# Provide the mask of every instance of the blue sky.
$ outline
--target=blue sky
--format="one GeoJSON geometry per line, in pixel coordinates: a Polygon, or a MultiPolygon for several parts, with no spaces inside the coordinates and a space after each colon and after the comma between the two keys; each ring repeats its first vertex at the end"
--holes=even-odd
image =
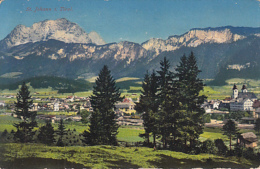
{"type": "Polygon", "coordinates": [[[257,0],[0,0],[0,23],[0,40],[8,35],[14,27],[20,24],[30,26],[34,23],[48,19],[53,20],[60,18],[65,18],[80,25],[86,32],[97,31],[106,42],[117,42],[125,40],[141,43],[151,38],[160,38],[165,39],[172,35],[180,35],[194,28],[216,27],[229,25],[234,26],[260,27],[260,2],[257,0]],[[51,11],[34,12],[36,7],[51,8],[51,11]],[[72,8],[72,11],[59,11],[61,7],[72,8]],[[26,11],[27,8],[31,8],[33,11],[26,11]],[[56,7],[57,11],[53,11],[56,7]]]}

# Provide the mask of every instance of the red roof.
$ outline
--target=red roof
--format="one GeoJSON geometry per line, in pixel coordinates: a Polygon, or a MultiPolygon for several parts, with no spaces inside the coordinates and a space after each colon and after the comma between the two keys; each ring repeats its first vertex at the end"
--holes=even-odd
{"type": "Polygon", "coordinates": [[[130,100],[127,98],[126,98],[122,101],[125,103],[130,103],[130,100]]]}
{"type": "Polygon", "coordinates": [[[233,99],[229,97],[228,97],[227,97],[223,100],[225,101],[229,101],[233,99]]]}
{"type": "Polygon", "coordinates": [[[255,100],[252,107],[255,108],[259,108],[260,106],[260,100],[255,100]]]}

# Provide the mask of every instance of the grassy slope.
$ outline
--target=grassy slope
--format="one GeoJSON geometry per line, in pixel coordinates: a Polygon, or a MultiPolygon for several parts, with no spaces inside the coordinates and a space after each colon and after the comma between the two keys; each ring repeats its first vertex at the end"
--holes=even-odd
{"type": "Polygon", "coordinates": [[[6,160],[12,160],[16,158],[21,158],[36,157],[40,158],[63,159],[68,160],[66,161],[82,164],[86,167],[97,168],[118,167],[122,168],[127,167],[135,167],[152,168],[165,167],[163,168],[173,167],[177,168],[180,167],[184,168],[197,167],[205,167],[209,168],[216,167],[247,167],[252,164],[249,161],[243,160],[243,164],[240,164],[236,158],[229,158],[212,155],[205,154],[195,155],[190,155],[179,152],[175,152],[166,150],[161,150],[155,151],[151,148],[139,147],[126,148],[126,147],[101,146],[81,147],[54,147],[46,146],[38,144],[21,144],[14,143],[10,144],[4,144],[0,145],[0,147],[2,150],[2,157],[6,160]],[[210,163],[206,160],[210,158],[214,159],[210,163]]]}

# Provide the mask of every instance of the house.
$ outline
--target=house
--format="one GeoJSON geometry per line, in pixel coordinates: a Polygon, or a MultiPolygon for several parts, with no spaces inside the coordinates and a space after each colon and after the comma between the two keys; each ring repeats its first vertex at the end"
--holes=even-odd
{"type": "Polygon", "coordinates": [[[33,103],[32,108],[31,106],[30,111],[38,111],[38,103],[33,103]]]}
{"type": "Polygon", "coordinates": [[[256,99],[257,101],[257,98],[255,94],[251,92],[247,92],[246,86],[244,84],[241,90],[241,92],[238,92],[237,86],[234,83],[233,89],[232,100],[230,100],[230,111],[253,111],[253,104],[256,99]]]}
{"type": "Polygon", "coordinates": [[[59,111],[59,102],[55,102],[53,105],[53,110],[55,111],[59,111]]]}
{"type": "Polygon", "coordinates": [[[219,107],[219,109],[229,109],[230,107],[230,101],[233,99],[230,97],[228,97],[226,98],[220,102],[219,107]]]}
{"type": "Polygon", "coordinates": [[[209,104],[211,108],[212,109],[219,109],[220,102],[215,100],[211,100],[210,102],[209,100],[209,104]]]}
{"type": "Polygon", "coordinates": [[[211,113],[211,104],[210,106],[209,102],[205,101],[201,106],[201,109],[202,107],[205,111],[205,113],[211,113]]]}
{"type": "Polygon", "coordinates": [[[126,98],[122,101],[124,102],[119,102],[115,104],[116,110],[117,111],[119,110],[129,114],[137,112],[134,110],[135,104],[132,100],[131,98],[126,98]]]}
{"type": "Polygon", "coordinates": [[[253,117],[256,118],[260,118],[260,100],[255,100],[253,104],[253,117]]]}
{"type": "Polygon", "coordinates": [[[53,105],[54,107],[53,103],[47,103],[47,107],[48,109],[53,110],[54,109],[53,105]]]}
{"type": "Polygon", "coordinates": [[[5,107],[5,102],[4,101],[0,101],[0,107],[5,107]]]}
{"type": "Polygon", "coordinates": [[[230,102],[230,110],[233,111],[253,111],[253,102],[252,100],[248,98],[244,99],[240,98],[241,99],[235,99],[234,101],[230,102]]]}
{"type": "Polygon", "coordinates": [[[238,142],[240,145],[248,148],[248,147],[252,148],[257,147],[258,141],[257,136],[252,132],[248,132],[246,133],[240,134],[242,135],[238,138],[238,142]]]}
{"type": "Polygon", "coordinates": [[[68,96],[66,100],[69,102],[74,102],[75,97],[73,96],[68,96]]]}

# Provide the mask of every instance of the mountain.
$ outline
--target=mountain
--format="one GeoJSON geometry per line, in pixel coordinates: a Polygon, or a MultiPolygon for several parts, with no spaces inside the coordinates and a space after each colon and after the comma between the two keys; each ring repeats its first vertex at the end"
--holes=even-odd
{"type": "Polygon", "coordinates": [[[209,43],[219,43],[217,44],[226,43],[231,43],[245,38],[251,35],[256,35],[260,33],[260,29],[258,28],[239,27],[235,27],[227,26],[228,27],[211,28],[207,28],[201,29],[199,28],[190,30],[190,31],[182,35],[178,36],[171,36],[166,40],[158,39],[154,38],[147,41],[142,44],[143,47],[148,50],[152,50],[159,54],[162,52],[167,51],[173,51],[178,49],[183,46],[188,47],[196,47],[202,44],[209,43]]]}
{"type": "Polygon", "coordinates": [[[104,64],[108,65],[112,72],[114,77],[142,77],[146,71],[158,70],[160,61],[166,56],[169,59],[172,66],[172,72],[180,60],[180,57],[185,53],[187,56],[192,50],[198,61],[198,66],[202,71],[200,78],[215,78],[219,81],[230,76],[242,76],[258,78],[252,71],[260,70],[260,62],[259,58],[260,48],[260,28],[236,27],[200,28],[192,29],[182,35],[169,36],[166,40],[153,38],[141,44],[126,41],[106,44],[102,38],[94,31],[87,34],[77,25],[65,19],[59,19],[55,21],[46,20],[42,22],[36,23],[31,27],[18,26],[4,39],[0,43],[0,77],[5,77],[10,74],[19,74],[19,77],[12,78],[13,81],[38,76],[56,76],[70,78],[74,79],[79,78],[88,78],[97,75],[104,64]],[[46,34],[41,31],[36,30],[45,30],[46,34]],[[61,31],[64,36],[59,36],[61,31]],[[51,27],[45,25],[52,25],[51,27]]]}
{"type": "Polygon", "coordinates": [[[124,70],[129,69],[129,72],[136,70],[130,70],[134,63],[141,58],[146,58],[151,54],[143,48],[139,44],[131,42],[126,42],[114,43],[103,45],[72,43],[67,43],[55,40],[49,40],[33,43],[29,43],[22,45],[16,46],[8,50],[8,54],[0,56],[0,71],[2,76],[11,72],[21,72],[19,76],[22,78],[28,78],[34,76],[43,76],[47,75],[73,78],[82,77],[87,78],[96,75],[103,66],[105,64],[109,65],[112,71],[119,76],[126,76],[128,72],[124,70]]]}
{"type": "Polygon", "coordinates": [[[19,45],[28,43],[32,42],[33,43],[53,39],[61,41],[68,43],[93,43],[98,45],[102,45],[106,43],[104,41],[96,32],[92,32],[88,35],[81,27],[76,24],[71,22],[66,19],[62,18],[63,19],[51,20],[46,20],[41,22],[35,23],[30,27],[27,27],[23,25],[19,25],[15,27],[13,31],[5,38],[1,41],[0,42],[0,49],[2,50],[6,50],[19,45]]]}

